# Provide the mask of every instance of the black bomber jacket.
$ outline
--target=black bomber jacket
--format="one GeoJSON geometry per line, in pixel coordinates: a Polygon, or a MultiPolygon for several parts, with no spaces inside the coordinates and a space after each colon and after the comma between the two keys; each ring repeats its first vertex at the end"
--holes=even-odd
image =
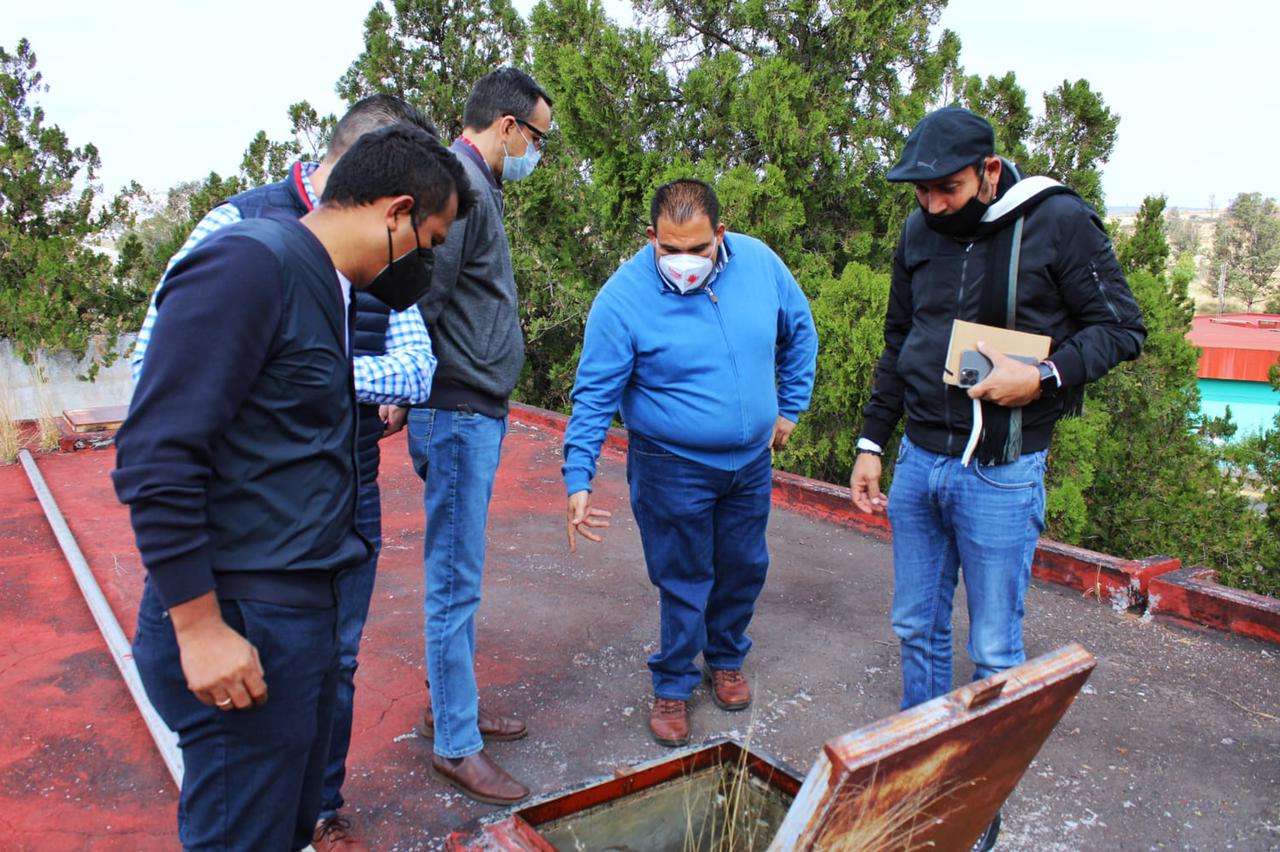
{"type": "MultiPolygon", "coordinates": [[[[906,431],[913,442],[934,453],[957,456],[963,452],[972,424],[972,404],[964,389],[944,384],[941,377],[954,318],[979,322],[984,282],[1001,244],[998,235],[1020,217],[1024,218],[1019,258],[1015,329],[1052,337],[1050,356],[1061,378],[1062,387],[1021,409],[1021,453],[1047,448],[1055,423],[1080,396],[1084,385],[1101,377],[1118,363],[1138,357],[1147,331],[1099,216],[1075,194],[1047,178],[1012,179],[1013,168],[1006,168],[999,194],[975,236],[962,240],[931,231],[919,209],[904,223],[893,262],[891,290],[884,328],[885,348],[877,364],[872,396],[864,409],[863,437],[884,447],[903,413],[907,418],[906,431]]],[[[979,461],[995,461],[998,449],[979,445],[979,461]]],[[[1000,407],[984,402],[984,421],[1000,407]]]]}

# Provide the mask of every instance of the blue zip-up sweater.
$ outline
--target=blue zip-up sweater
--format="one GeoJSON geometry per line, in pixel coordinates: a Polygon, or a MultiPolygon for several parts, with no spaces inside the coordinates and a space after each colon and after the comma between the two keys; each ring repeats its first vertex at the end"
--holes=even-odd
{"type": "Polygon", "coordinates": [[[248,599],[293,606],[330,606],[334,603],[333,574],[369,558],[370,546],[356,531],[355,400],[350,359],[345,348],[348,321],[337,274],[323,245],[298,221],[258,218],[227,226],[206,239],[172,269],[158,297],[160,305],[147,360],[118,439],[117,467],[112,476],[119,499],[129,505],[139,553],[167,608],[215,590],[220,599],[248,599]]]}
{"type": "Polygon", "coordinates": [[[808,406],[814,379],[817,337],[807,300],[791,273],[764,242],[731,232],[725,238],[728,260],[707,287],[683,295],[661,279],[651,243],[621,266],[599,292],[590,311],[572,399],[574,408],[565,436],[563,473],[568,494],[589,490],[601,446],[614,413],[620,412],[627,428],[688,459],[723,470],[735,470],[757,457],[767,444],[779,413],[794,422],[808,406]]]}

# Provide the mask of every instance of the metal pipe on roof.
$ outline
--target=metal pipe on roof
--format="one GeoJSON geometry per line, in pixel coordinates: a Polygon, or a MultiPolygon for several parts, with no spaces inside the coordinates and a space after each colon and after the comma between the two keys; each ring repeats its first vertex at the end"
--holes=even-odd
{"type": "Polygon", "coordinates": [[[20,460],[62,551],[74,574],[76,581],[114,660],[175,783],[181,788],[183,773],[183,762],[176,735],[159,716],[147,696],[131,652],[131,647],[45,481],[28,450],[24,448],[19,451],[20,460]]]}

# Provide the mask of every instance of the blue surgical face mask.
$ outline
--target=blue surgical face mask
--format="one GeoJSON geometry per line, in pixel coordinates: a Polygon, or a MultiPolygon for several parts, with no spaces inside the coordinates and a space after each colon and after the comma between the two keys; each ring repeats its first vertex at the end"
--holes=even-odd
{"type": "Polygon", "coordinates": [[[519,181],[529,176],[539,162],[541,153],[536,146],[525,137],[523,132],[517,126],[517,131],[526,142],[526,151],[519,157],[512,157],[507,151],[505,141],[503,144],[505,156],[502,172],[502,181],[519,181]]]}

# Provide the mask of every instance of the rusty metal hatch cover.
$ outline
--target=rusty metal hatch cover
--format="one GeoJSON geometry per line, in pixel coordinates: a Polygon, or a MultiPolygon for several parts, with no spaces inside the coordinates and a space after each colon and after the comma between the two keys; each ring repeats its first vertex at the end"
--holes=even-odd
{"type": "Polygon", "coordinates": [[[787,767],[731,741],[720,741],[635,768],[630,772],[484,818],[478,829],[449,837],[448,849],[526,852],[571,849],[608,849],[647,852],[690,850],[932,850],[968,850],[1012,791],[1095,667],[1096,659],[1076,643],[827,742],[803,782],[787,767]],[[717,801],[759,803],[759,810],[744,814],[716,812],[717,801]],[[672,821],[688,825],[693,836],[675,836],[667,829],[672,821]]]}

